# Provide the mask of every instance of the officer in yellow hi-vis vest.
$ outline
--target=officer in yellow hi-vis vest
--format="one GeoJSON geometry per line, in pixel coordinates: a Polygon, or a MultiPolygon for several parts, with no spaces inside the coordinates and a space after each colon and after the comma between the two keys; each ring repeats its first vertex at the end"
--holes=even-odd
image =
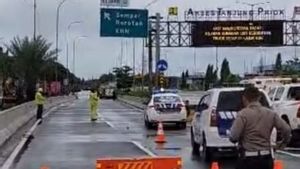
{"type": "MultiPolygon", "coordinates": [[[[41,119],[42,121],[43,107],[45,102],[45,98],[42,93],[43,91],[43,89],[41,88],[39,88],[35,95],[35,102],[37,106],[37,114],[36,116],[37,120],[41,119]]],[[[41,121],[40,122],[41,124],[41,121]]]]}
{"type": "Polygon", "coordinates": [[[90,111],[91,121],[96,121],[98,118],[97,110],[98,106],[99,99],[97,91],[94,89],[92,89],[90,94],[89,99],[90,111]]]}

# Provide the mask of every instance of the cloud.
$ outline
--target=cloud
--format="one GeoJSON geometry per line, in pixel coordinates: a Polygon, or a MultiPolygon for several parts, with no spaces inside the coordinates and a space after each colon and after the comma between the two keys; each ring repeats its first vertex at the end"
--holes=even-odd
{"type": "MultiPolygon", "coordinates": [[[[66,65],[66,33],[67,27],[71,22],[81,20],[83,24],[73,26],[69,35],[69,64],[71,69],[72,61],[73,39],[77,36],[85,35],[89,37],[81,40],[77,43],[76,62],[76,74],[85,78],[97,77],[104,73],[111,71],[114,66],[120,65],[120,63],[132,65],[132,39],[108,38],[99,37],[99,0],[68,0],[63,6],[60,13],[59,36],[59,46],[61,50],[59,61],[66,65]],[[121,62],[121,45],[122,40],[124,45],[123,50],[123,57],[121,62]]],[[[4,42],[7,42],[15,36],[32,36],[33,32],[33,15],[32,0],[4,0],[0,0],[0,18],[1,26],[0,37],[4,37],[4,42]]],[[[216,48],[196,48],[196,64],[194,64],[194,48],[162,48],[162,58],[166,58],[169,62],[170,68],[167,73],[171,75],[178,75],[182,70],[189,69],[192,71],[205,71],[207,64],[215,64],[216,48]]],[[[264,55],[269,64],[275,60],[276,52],[282,52],[284,61],[294,55],[294,48],[219,48],[219,65],[225,56],[230,62],[231,68],[235,73],[244,72],[244,61],[248,67],[258,64],[259,58],[264,55]]],[[[214,9],[218,7],[249,9],[249,6],[236,4],[236,0],[211,0],[207,1],[191,0],[159,0],[149,8],[151,16],[158,12],[165,16],[169,6],[178,6],[180,13],[191,7],[195,9],[214,9]]],[[[55,42],[55,30],[56,8],[59,0],[37,0],[38,4],[38,33],[44,36],[52,42],[55,42]]],[[[272,8],[286,8],[289,14],[292,12],[292,7],[296,4],[296,0],[271,0],[271,4],[272,8]]],[[[141,71],[142,59],[142,39],[136,39],[136,59],[137,69],[141,71]]],[[[131,8],[143,8],[151,0],[130,0],[131,8]]]]}

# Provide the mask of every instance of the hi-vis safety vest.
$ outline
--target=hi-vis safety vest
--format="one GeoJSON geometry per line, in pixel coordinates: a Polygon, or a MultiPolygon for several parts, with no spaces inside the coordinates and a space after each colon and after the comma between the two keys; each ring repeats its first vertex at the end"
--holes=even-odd
{"type": "Polygon", "coordinates": [[[99,99],[98,96],[97,92],[93,93],[90,93],[90,97],[89,98],[90,104],[98,104],[99,99]]]}
{"type": "Polygon", "coordinates": [[[36,92],[35,99],[35,103],[38,105],[43,105],[45,101],[45,97],[43,96],[42,96],[41,92],[36,92]]]}

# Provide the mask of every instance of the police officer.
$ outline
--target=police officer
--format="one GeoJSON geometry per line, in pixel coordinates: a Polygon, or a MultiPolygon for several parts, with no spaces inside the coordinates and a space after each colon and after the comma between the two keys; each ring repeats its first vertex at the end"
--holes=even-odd
{"type": "MultiPolygon", "coordinates": [[[[45,98],[42,93],[43,91],[43,89],[41,88],[39,88],[35,95],[35,102],[37,106],[37,113],[36,117],[38,121],[39,119],[42,120],[43,109],[45,101],[45,98]]],[[[41,120],[40,123],[42,122],[41,120]]]]}
{"type": "Polygon", "coordinates": [[[92,89],[90,94],[89,99],[90,111],[91,121],[96,121],[98,117],[97,111],[99,99],[97,91],[94,89],[92,89]]]}
{"type": "Polygon", "coordinates": [[[238,114],[236,119],[233,124],[230,133],[230,141],[234,143],[239,143],[239,158],[236,169],[273,169],[272,145],[270,140],[272,131],[274,127],[282,134],[283,138],[279,143],[278,141],[276,148],[279,149],[283,149],[289,142],[291,138],[291,130],[287,123],[280,118],[277,113],[270,109],[262,106],[259,102],[261,95],[258,89],[252,86],[244,90],[242,98],[245,108],[241,110],[238,114]]]}

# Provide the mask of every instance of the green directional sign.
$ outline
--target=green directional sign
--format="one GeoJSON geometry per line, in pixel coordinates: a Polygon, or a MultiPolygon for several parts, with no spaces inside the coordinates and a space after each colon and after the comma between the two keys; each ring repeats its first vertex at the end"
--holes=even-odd
{"type": "Polygon", "coordinates": [[[134,9],[127,9],[107,8],[101,8],[101,17],[100,36],[107,37],[147,37],[148,31],[148,11],[146,10],[134,9]]]}

